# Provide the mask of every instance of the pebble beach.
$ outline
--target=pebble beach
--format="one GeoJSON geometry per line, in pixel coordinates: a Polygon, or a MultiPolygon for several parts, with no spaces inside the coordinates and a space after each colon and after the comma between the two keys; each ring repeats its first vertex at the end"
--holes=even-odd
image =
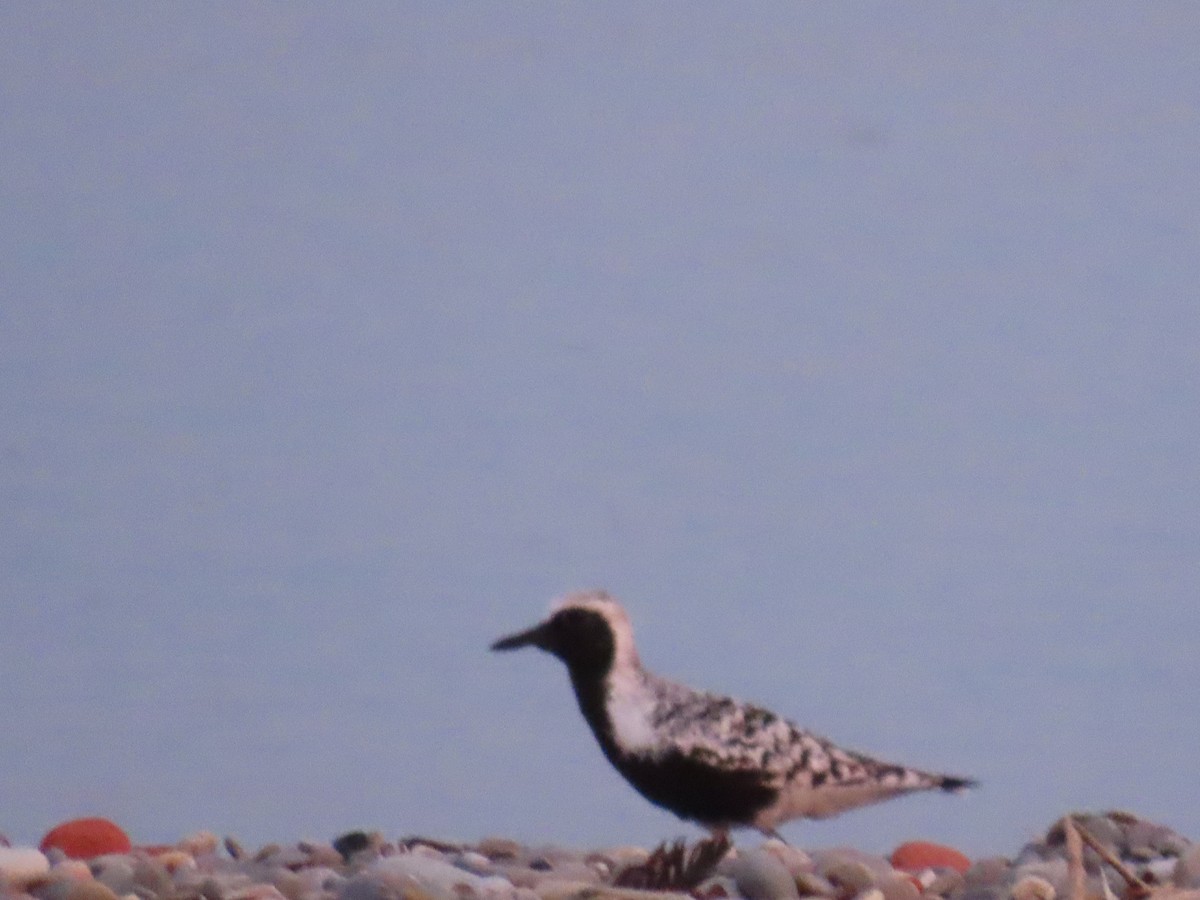
{"type": "Polygon", "coordinates": [[[36,846],[13,845],[0,836],[0,894],[4,900],[444,900],[581,900],[677,898],[828,898],[832,900],[1097,900],[1200,900],[1200,843],[1128,812],[1074,813],[1049,825],[1039,839],[1002,855],[971,859],[952,847],[921,841],[904,842],[884,858],[848,847],[805,849],[745,832],[737,834],[732,848],[712,841],[647,848],[626,846],[580,849],[551,844],[528,846],[500,836],[466,844],[424,836],[389,837],[378,833],[352,832],[331,838],[244,848],[235,837],[197,832],[169,845],[138,845],[116,823],[97,817],[56,824],[36,846]]]}

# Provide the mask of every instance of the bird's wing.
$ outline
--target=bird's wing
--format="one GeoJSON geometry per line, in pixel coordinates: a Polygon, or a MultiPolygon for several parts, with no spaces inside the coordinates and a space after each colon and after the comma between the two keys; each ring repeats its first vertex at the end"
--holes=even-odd
{"type": "Polygon", "coordinates": [[[768,775],[769,780],[779,783],[801,778],[815,786],[825,783],[851,784],[877,777],[877,770],[898,768],[838,747],[823,737],[807,731],[763,708],[721,696],[698,692],[679,686],[679,690],[664,691],[655,710],[656,727],[662,730],[667,741],[684,753],[726,769],[754,769],[768,775]]]}

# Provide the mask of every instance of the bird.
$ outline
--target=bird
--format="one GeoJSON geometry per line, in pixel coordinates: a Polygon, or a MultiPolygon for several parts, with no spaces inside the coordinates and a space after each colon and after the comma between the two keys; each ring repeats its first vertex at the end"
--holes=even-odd
{"type": "Polygon", "coordinates": [[[934,790],[957,793],[976,786],[976,780],[893,764],[842,747],[760,706],[692,688],[650,672],[640,661],[630,620],[620,603],[602,589],[565,594],[553,607],[547,619],[530,628],[498,639],[490,647],[495,652],[533,646],[564,662],[581,712],[607,760],[644,799],[708,830],[714,839],[726,839],[731,829],[748,828],[783,841],[777,829],[783,823],[800,818],[821,819],[907,793],[934,790]]]}

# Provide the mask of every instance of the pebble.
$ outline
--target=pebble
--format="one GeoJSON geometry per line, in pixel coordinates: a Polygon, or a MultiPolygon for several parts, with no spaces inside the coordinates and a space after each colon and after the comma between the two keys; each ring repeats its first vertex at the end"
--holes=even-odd
{"type": "Polygon", "coordinates": [[[1055,900],[1057,892],[1053,884],[1046,879],[1035,875],[1026,875],[1014,884],[1010,893],[1012,900],[1055,900]]]}
{"type": "Polygon", "coordinates": [[[91,868],[86,861],[66,858],[57,861],[51,868],[49,875],[52,880],[63,882],[89,880],[93,878],[91,868]]]}
{"type": "Polygon", "coordinates": [[[1188,849],[1179,856],[1172,870],[1172,879],[1176,887],[1184,889],[1200,889],[1200,843],[1188,849]]]}
{"type": "Polygon", "coordinates": [[[786,866],[777,856],[762,849],[752,849],[739,855],[726,866],[721,866],[722,874],[728,875],[733,881],[741,895],[749,900],[765,900],[793,898],[799,899],[796,882],[786,866]]]}
{"type": "Polygon", "coordinates": [[[971,867],[963,874],[966,886],[991,886],[1005,883],[1010,880],[1013,869],[1013,863],[1005,857],[988,857],[974,861],[971,867]]]}
{"type": "Polygon", "coordinates": [[[882,881],[878,888],[885,900],[919,900],[921,892],[910,876],[898,873],[882,881]]]}
{"type": "Polygon", "coordinates": [[[816,850],[811,853],[813,864],[816,871],[822,872],[831,866],[843,862],[856,862],[862,864],[876,876],[881,877],[891,874],[894,868],[887,859],[852,847],[839,847],[830,849],[816,850]]]}
{"type": "Polygon", "coordinates": [[[821,874],[835,887],[835,896],[842,898],[851,898],[866,891],[874,885],[874,875],[871,869],[861,861],[852,859],[846,859],[837,861],[825,867],[821,874]]]}
{"type": "Polygon", "coordinates": [[[407,889],[414,886],[424,890],[434,896],[444,896],[449,898],[476,897],[498,898],[511,895],[515,890],[514,885],[502,878],[483,878],[461,869],[442,859],[425,853],[413,852],[384,858],[374,861],[365,872],[386,887],[398,890],[403,894],[407,889]]]}
{"type": "Polygon", "coordinates": [[[128,853],[132,848],[130,839],[120,827],[108,819],[97,817],[89,817],[71,820],[61,823],[50,830],[40,842],[40,850],[45,851],[51,848],[59,849],[72,858],[87,859],[109,853],[128,853]]]}
{"type": "MultiPolygon", "coordinates": [[[[0,846],[0,892],[5,900],[638,900],[683,896],[678,893],[612,887],[621,870],[645,862],[652,848],[617,845],[587,850],[548,844],[528,846],[498,835],[471,845],[423,837],[392,840],[377,832],[350,832],[334,839],[270,843],[257,848],[207,831],[191,833],[173,845],[130,847],[123,831],[125,849],[97,849],[94,830],[85,845],[65,826],[108,819],[64,822],[46,835],[44,848],[0,846]]],[[[741,835],[736,849],[691,894],[698,900],[780,898],[786,900],[1064,900],[1070,895],[1064,819],[1049,826],[1041,838],[1019,849],[1015,857],[989,856],[972,862],[956,848],[924,841],[903,842],[886,858],[850,847],[805,851],[782,842],[741,835]]],[[[1200,847],[1164,826],[1121,811],[1075,815],[1075,821],[1163,894],[1163,900],[1200,900],[1200,847]]],[[[1087,891],[1102,897],[1104,876],[1117,896],[1123,894],[1123,880],[1092,856],[1087,891]]]]}
{"type": "Polygon", "coordinates": [[[181,839],[175,846],[177,850],[187,853],[193,858],[216,853],[220,843],[219,837],[211,831],[198,831],[190,834],[181,839]]]}
{"type": "Polygon", "coordinates": [[[822,876],[814,872],[803,871],[793,874],[793,878],[800,893],[805,896],[834,897],[838,894],[834,885],[822,876]]]}
{"type": "Polygon", "coordinates": [[[48,874],[50,870],[50,861],[44,853],[35,848],[2,846],[0,850],[0,883],[6,883],[14,888],[23,889],[48,874]]]}
{"type": "Polygon", "coordinates": [[[791,846],[778,839],[769,839],[762,846],[762,850],[776,857],[785,866],[794,879],[802,873],[812,872],[815,867],[811,856],[803,850],[791,846]]]}
{"type": "Polygon", "coordinates": [[[900,845],[891,853],[890,861],[895,868],[913,871],[918,871],[928,868],[947,868],[964,874],[971,866],[971,861],[959,851],[944,845],[922,841],[912,841],[900,845]]]}
{"type": "Polygon", "coordinates": [[[112,889],[100,882],[92,880],[71,882],[69,887],[65,894],[65,900],[118,900],[118,895],[112,889]]]}
{"type": "Polygon", "coordinates": [[[135,884],[134,874],[135,870],[133,859],[122,854],[109,853],[90,859],[89,866],[94,878],[107,886],[115,893],[120,896],[133,892],[135,884]]]}
{"type": "MultiPolygon", "coordinates": [[[[956,896],[967,887],[964,875],[956,870],[947,869],[938,872],[931,869],[924,872],[928,873],[928,879],[921,879],[925,887],[922,893],[929,896],[944,897],[956,896]]],[[[991,887],[994,885],[984,885],[984,887],[991,887]]]]}
{"type": "Polygon", "coordinates": [[[1065,855],[1041,861],[1023,864],[1016,867],[1014,875],[1014,881],[1033,876],[1039,877],[1050,883],[1058,894],[1067,895],[1069,884],[1069,865],[1065,855]]]}

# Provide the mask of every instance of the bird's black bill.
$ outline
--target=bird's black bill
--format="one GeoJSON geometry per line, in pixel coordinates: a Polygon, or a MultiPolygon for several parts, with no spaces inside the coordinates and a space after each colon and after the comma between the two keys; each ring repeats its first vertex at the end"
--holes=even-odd
{"type": "Polygon", "coordinates": [[[528,646],[535,646],[545,650],[547,646],[547,630],[544,623],[527,630],[504,637],[493,643],[490,649],[494,651],[504,651],[517,649],[528,646]]]}

